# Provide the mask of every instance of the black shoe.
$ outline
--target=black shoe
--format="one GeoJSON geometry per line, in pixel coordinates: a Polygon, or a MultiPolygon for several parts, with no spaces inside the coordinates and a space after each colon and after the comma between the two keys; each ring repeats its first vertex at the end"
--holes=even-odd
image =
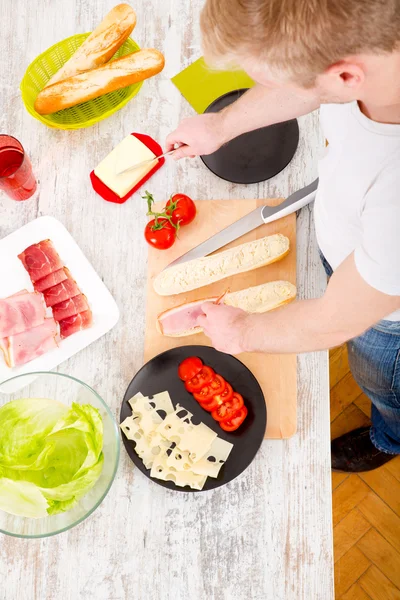
{"type": "Polygon", "coordinates": [[[370,427],[361,427],[339,437],[335,439],[331,442],[332,466],[333,471],[353,473],[368,471],[375,469],[381,466],[396,457],[396,455],[384,453],[377,449],[370,440],[370,427]]]}

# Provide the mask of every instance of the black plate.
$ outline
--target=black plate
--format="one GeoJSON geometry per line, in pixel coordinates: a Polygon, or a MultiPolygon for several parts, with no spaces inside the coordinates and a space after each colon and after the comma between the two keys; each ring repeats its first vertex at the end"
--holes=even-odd
{"type": "MultiPolygon", "coordinates": [[[[201,156],[202,161],[214,174],[227,181],[234,183],[249,184],[262,182],[276,175],[286,167],[292,159],[296,151],[299,140],[299,129],[297,119],[276,124],[245,133],[235,138],[210,155],[201,156]]],[[[204,112],[218,112],[238,99],[248,89],[240,89],[226,94],[218,98],[204,112]]]]}
{"type": "MultiPolygon", "coordinates": [[[[127,401],[139,392],[147,396],[168,390],[174,405],[179,404],[193,414],[193,424],[204,423],[216,432],[218,436],[234,445],[227,461],[220,471],[218,478],[208,477],[202,491],[210,490],[230,482],[244,471],[253,460],[263,440],[267,421],[265,400],[261,389],[256,379],[246,366],[233,356],[222,353],[210,347],[200,346],[185,346],[169,350],[157,356],[144,365],[131,381],[125,394],[121,409],[120,422],[133,413],[127,401]],[[248,415],[241,427],[236,432],[228,433],[222,430],[209,413],[203,410],[191,394],[187,392],[177,373],[178,366],[183,359],[190,356],[198,356],[209,366],[224,377],[243,398],[248,409],[248,415]]],[[[150,470],[146,469],[134,449],[135,442],[129,440],[122,434],[123,443],[132,461],[150,479],[150,470]]],[[[193,492],[198,491],[188,487],[180,488],[173,483],[151,478],[156,483],[172,490],[193,492]]]]}

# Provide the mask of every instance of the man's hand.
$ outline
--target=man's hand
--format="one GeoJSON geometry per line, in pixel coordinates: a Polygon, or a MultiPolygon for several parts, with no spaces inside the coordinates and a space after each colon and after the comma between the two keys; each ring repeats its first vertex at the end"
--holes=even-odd
{"type": "Polygon", "coordinates": [[[204,314],[198,317],[197,324],[202,327],[205,333],[211,340],[213,345],[217,350],[231,354],[238,354],[247,350],[244,345],[244,335],[248,327],[247,322],[249,315],[245,312],[239,309],[223,305],[218,305],[209,302],[202,305],[202,310],[204,314]]]}
{"type": "Polygon", "coordinates": [[[166,140],[166,150],[169,151],[173,149],[176,144],[183,146],[173,153],[171,157],[176,160],[186,157],[191,157],[210,154],[216,151],[227,141],[224,137],[222,127],[222,117],[221,113],[213,113],[209,114],[205,114],[186,119],[181,122],[176,130],[169,134],[166,140]]]}

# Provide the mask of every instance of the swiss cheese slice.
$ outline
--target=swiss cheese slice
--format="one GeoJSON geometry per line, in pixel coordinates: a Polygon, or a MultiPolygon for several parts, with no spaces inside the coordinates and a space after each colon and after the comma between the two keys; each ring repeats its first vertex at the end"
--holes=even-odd
{"type": "Polygon", "coordinates": [[[197,475],[191,472],[178,471],[173,467],[169,467],[167,464],[167,454],[160,454],[155,457],[151,470],[150,476],[164,481],[171,481],[180,487],[190,486],[193,489],[201,490],[206,482],[207,477],[203,475],[197,475]]]}
{"type": "Polygon", "coordinates": [[[171,444],[160,435],[155,432],[146,436],[140,425],[138,418],[132,416],[127,418],[119,425],[128,439],[135,442],[135,451],[142,460],[144,465],[148,469],[150,469],[156,456],[165,452],[171,444]]]}
{"type": "Polygon", "coordinates": [[[188,451],[190,460],[194,463],[201,459],[207,452],[211,446],[212,442],[217,438],[217,434],[202,422],[198,426],[187,422],[178,416],[184,409],[178,404],[174,413],[169,414],[157,428],[156,431],[170,441],[175,443],[181,451],[188,451]]]}
{"type": "Polygon", "coordinates": [[[157,162],[153,162],[138,168],[122,173],[118,176],[117,172],[146,160],[153,159],[156,155],[146,146],[142,142],[132,135],[128,135],[104,158],[94,170],[95,175],[110,189],[119,197],[122,198],[144,178],[154,167],[157,162]]]}

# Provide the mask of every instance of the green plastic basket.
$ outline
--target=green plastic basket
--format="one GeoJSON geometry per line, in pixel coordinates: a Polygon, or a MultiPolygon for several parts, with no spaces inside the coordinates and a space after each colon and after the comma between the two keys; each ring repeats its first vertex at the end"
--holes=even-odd
{"type": "MultiPolygon", "coordinates": [[[[91,32],[72,36],[54,45],[41,54],[29,65],[21,82],[20,86],[23,102],[28,112],[35,118],[50,127],[62,129],[78,129],[88,127],[108,117],[126,105],[139,91],[143,82],[137,83],[69,108],[47,115],[39,115],[34,108],[34,103],[39,92],[43,89],[47,82],[65,63],[90,34],[91,32]]],[[[132,39],[128,38],[115,54],[111,60],[120,57],[141,49],[132,39]]]]}

